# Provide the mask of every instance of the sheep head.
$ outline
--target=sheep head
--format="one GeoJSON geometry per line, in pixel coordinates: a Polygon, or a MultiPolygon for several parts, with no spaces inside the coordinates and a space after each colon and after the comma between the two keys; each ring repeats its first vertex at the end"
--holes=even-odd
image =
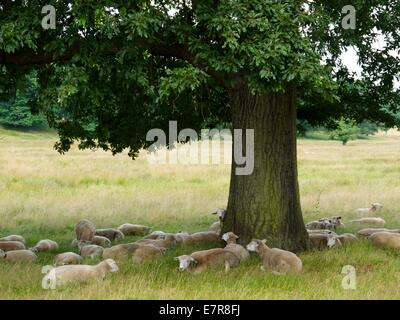
{"type": "Polygon", "coordinates": [[[0,248],[0,259],[2,259],[6,257],[6,253],[2,250],[0,248]]]}
{"type": "Polygon", "coordinates": [[[119,270],[118,266],[114,260],[112,259],[106,259],[105,262],[108,267],[109,272],[115,273],[116,272],[119,270]]]}
{"type": "Polygon", "coordinates": [[[175,260],[179,261],[179,271],[183,271],[189,268],[192,264],[196,265],[197,263],[197,262],[192,256],[188,255],[182,255],[177,257],[176,256],[175,260]]]}
{"type": "Polygon", "coordinates": [[[225,240],[223,241],[227,242],[232,239],[235,239],[235,241],[240,237],[238,236],[232,232],[228,232],[224,234],[223,233],[222,240],[225,240]]]}
{"type": "Polygon", "coordinates": [[[258,252],[259,250],[260,245],[263,244],[265,245],[266,244],[266,240],[265,239],[263,240],[253,239],[246,247],[247,250],[251,252],[258,252]]]}

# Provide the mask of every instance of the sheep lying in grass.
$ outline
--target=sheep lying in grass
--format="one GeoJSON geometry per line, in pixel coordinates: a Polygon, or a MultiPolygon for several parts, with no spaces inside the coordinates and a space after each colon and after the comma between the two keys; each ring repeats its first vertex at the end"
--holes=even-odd
{"type": "Polygon", "coordinates": [[[362,218],[349,221],[351,223],[369,225],[383,226],[386,224],[385,220],[379,217],[364,217],[366,218],[362,218]]]}
{"type": "Polygon", "coordinates": [[[59,254],[55,257],[55,266],[59,266],[75,264],[80,264],[83,262],[83,258],[79,255],[75,253],[71,252],[67,252],[59,254]]]}
{"type": "Polygon", "coordinates": [[[316,221],[312,221],[306,224],[306,229],[311,230],[323,229],[332,230],[344,227],[344,225],[341,221],[342,218],[339,216],[335,216],[331,217],[327,217],[321,218],[320,219],[316,221]]]}
{"type": "Polygon", "coordinates": [[[31,250],[36,253],[40,252],[44,252],[56,250],[59,248],[58,243],[52,240],[46,239],[44,240],[40,240],[31,250]]]}
{"type": "Polygon", "coordinates": [[[103,253],[103,257],[106,258],[120,259],[123,258],[132,257],[133,261],[138,262],[146,260],[150,260],[160,256],[165,252],[165,248],[161,248],[150,244],[128,243],[130,244],[122,244],[114,246],[110,248],[106,248],[103,253]]]}
{"type": "Polygon", "coordinates": [[[154,231],[142,238],[143,239],[149,239],[154,240],[161,239],[166,238],[164,237],[168,234],[166,232],[157,230],[158,231],[154,231]]]}
{"type": "MultiPolygon", "coordinates": [[[[90,244],[98,245],[104,247],[109,247],[111,246],[111,242],[108,238],[100,236],[94,236],[92,239],[92,241],[88,241],[85,243],[90,244]]],[[[74,239],[71,243],[71,247],[77,247],[79,241],[76,239],[74,239]]]]}
{"type": "Polygon", "coordinates": [[[103,258],[109,258],[116,259],[126,257],[133,254],[137,248],[139,248],[140,245],[136,243],[129,243],[127,244],[120,244],[104,249],[103,254],[103,258]]]}
{"type": "Polygon", "coordinates": [[[96,280],[104,280],[107,273],[114,272],[118,272],[118,267],[115,261],[111,259],[107,259],[98,264],[93,266],[89,265],[69,265],[61,266],[54,268],[44,277],[43,281],[51,284],[54,278],[56,286],[60,286],[72,283],[78,283],[96,280]]]}
{"type": "Polygon", "coordinates": [[[307,229],[308,234],[329,234],[336,235],[337,237],[337,233],[331,230],[325,229],[319,229],[311,230],[307,229]]]}
{"type": "Polygon", "coordinates": [[[111,246],[111,242],[108,238],[101,236],[99,236],[95,235],[92,240],[90,244],[97,245],[104,247],[109,247],[111,246]]]}
{"type": "Polygon", "coordinates": [[[148,234],[151,230],[151,228],[146,226],[126,223],[119,226],[118,229],[119,230],[126,236],[131,235],[144,234],[148,234]]]}
{"type": "Polygon", "coordinates": [[[400,229],[395,229],[377,228],[365,228],[358,231],[357,234],[358,235],[362,237],[368,237],[377,232],[385,232],[396,233],[400,233],[400,229]]]}
{"type": "Polygon", "coordinates": [[[8,236],[0,238],[0,242],[3,241],[17,241],[22,243],[25,244],[26,242],[23,236],[17,235],[11,235],[9,236],[8,236]]]}
{"type": "Polygon", "coordinates": [[[341,246],[341,243],[337,236],[338,235],[323,233],[312,233],[308,235],[311,243],[311,247],[314,249],[319,249],[336,247],[341,246]]]}
{"type": "Polygon", "coordinates": [[[155,246],[150,244],[151,245],[140,245],[135,251],[132,257],[132,261],[135,262],[139,262],[152,260],[164,254],[166,250],[165,248],[155,246]]]}
{"type": "Polygon", "coordinates": [[[172,247],[176,245],[176,239],[174,234],[166,234],[165,238],[161,239],[154,239],[156,240],[150,239],[141,239],[135,242],[138,244],[151,244],[157,247],[162,248],[168,248],[172,247]]]}
{"type": "Polygon", "coordinates": [[[226,214],[226,210],[224,209],[217,209],[216,211],[211,214],[216,214],[219,220],[211,225],[210,230],[220,235],[222,230],[223,224],[224,219],[226,214]]]}
{"type": "Polygon", "coordinates": [[[261,267],[262,271],[270,271],[277,274],[292,272],[296,273],[301,272],[302,268],[302,262],[298,256],[293,253],[289,251],[282,250],[277,248],[269,248],[266,244],[266,240],[261,240],[255,239],[250,242],[247,246],[247,250],[250,251],[257,252],[261,258],[263,263],[261,267]]]}
{"type": "Polygon", "coordinates": [[[387,248],[396,249],[400,249],[400,234],[398,233],[394,233],[388,232],[382,231],[384,232],[377,232],[372,234],[368,239],[372,241],[375,245],[387,248]]]}
{"type": "Polygon", "coordinates": [[[340,241],[342,245],[350,243],[357,242],[358,240],[358,238],[353,234],[349,233],[345,233],[343,234],[337,236],[337,237],[340,241]]]}
{"type": "Polygon", "coordinates": [[[89,243],[91,242],[80,241],[78,244],[80,255],[85,258],[86,257],[90,257],[88,258],[95,259],[101,257],[102,257],[104,249],[103,247],[97,245],[93,245],[89,243]]]}
{"type": "Polygon", "coordinates": [[[114,228],[107,228],[105,229],[97,229],[95,233],[96,236],[100,236],[108,238],[111,241],[119,241],[124,239],[125,237],[123,233],[119,230],[114,228]]]}
{"type": "Polygon", "coordinates": [[[93,238],[95,234],[96,228],[94,224],[90,221],[86,219],[82,219],[84,220],[79,221],[75,228],[76,238],[79,241],[92,241],[93,238]]]}
{"type": "Polygon", "coordinates": [[[383,205],[379,203],[373,203],[370,208],[360,208],[356,209],[357,212],[361,214],[373,213],[377,211],[378,211],[383,208],[383,205]]]}
{"type": "Polygon", "coordinates": [[[204,232],[199,232],[191,234],[184,239],[183,244],[188,245],[207,243],[219,241],[219,235],[216,233],[212,231],[202,231],[204,232]]]}
{"type": "Polygon", "coordinates": [[[26,249],[25,245],[21,242],[17,241],[1,241],[0,244],[0,249],[4,251],[25,250],[23,249],[26,249]]]}
{"type": "Polygon", "coordinates": [[[227,244],[225,248],[223,249],[231,251],[233,253],[238,257],[240,261],[243,261],[249,258],[250,255],[248,251],[242,246],[238,244],[236,244],[236,241],[239,237],[232,232],[228,232],[223,235],[222,238],[227,244]]]}
{"type": "Polygon", "coordinates": [[[36,260],[37,258],[36,254],[30,250],[14,250],[6,252],[2,250],[0,250],[0,259],[4,259],[5,261],[16,262],[30,262],[36,260]]]}
{"type": "Polygon", "coordinates": [[[233,253],[227,250],[219,248],[207,250],[202,251],[194,252],[190,255],[182,255],[174,259],[179,260],[179,270],[183,271],[194,265],[195,266],[194,273],[200,273],[204,270],[209,267],[220,267],[224,266],[227,273],[231,267],[238,265],[240,261],[238,257],[233,253]]]}

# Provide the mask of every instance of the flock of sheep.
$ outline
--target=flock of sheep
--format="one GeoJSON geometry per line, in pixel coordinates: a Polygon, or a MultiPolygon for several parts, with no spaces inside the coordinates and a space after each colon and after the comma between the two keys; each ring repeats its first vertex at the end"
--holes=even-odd
{"type": "MultiPolygon", "coordinates": [[[[61,285],[73,282],[83,282],[93,279],[104,279],[107,273],[119,271],[116,261],[125,258],[129,258],[136,262],[146,261],[156,259],[165,253],[169,248],[179,245],[214,243],[222,239],[227,243],[225,247],[194,252],[189,255],[182,255],[175,258],[179,263],[180,272],[193,267],[195,273],[199,273],[210,267],[224,267],[226,272],[248,258],[251,252],[257,252],[262,261],[261,269],[278,274],[290,272],[300,272],[302,268],[302,261],[297,255],[289,251],[268,247],[265,240],[253,240],[245,247],[235,242],[240,238],[231,231],[221,235],[222,227],[226,212],[223,208],[214,212],[218,217],[218,221],[212,224],[209,231],[205,231],[189,234],[185,232],[171,233],[160,231],[151,232],[151,228],[141,225],[125,223],[117,228],[97,229],[93,223],[88,220],[81,220],[75,227],[76,238],[71,243],[71,247],[77,247],[79,254],[74,252],[65,252],[55,256],[54,266],[44,278],[54,279],[57,285],[61,285]],[[123,240],[127,235],[144,235],[140,240],[130,243],[111,245],[116,241],[123,240]],[[83,265],[84,259],[105,259],[97,265],[83,265]]],[[[379,217],[364,217],[348,222],[353,224],[373,226],[381,228],[365,228],[358,231],[356,235],[348,233],[338,234],[334,231],[344,226],[341,216],[334,216],[312,221],[306,224],[312,248],[317,249],[329,248],[341,246],[351,242],[358,241],[359,237],[367,238],[377,245],[390,248],[400,249],[400,229],[384,229],[385,221],[379,217]]],[[[40,240],[34,247],[26,249],[24,237],[18,235],[11,235],[0,239],[0,259],[13,262],[22,261],[34,261],[41,252],[58,250],[58,244],[51,240],[40,240]]],[[[373,203],[370,208],[361,208],[356,210],[361,214],[370,214],[379,211],[383,206],[378,203],[373,203]]]]}

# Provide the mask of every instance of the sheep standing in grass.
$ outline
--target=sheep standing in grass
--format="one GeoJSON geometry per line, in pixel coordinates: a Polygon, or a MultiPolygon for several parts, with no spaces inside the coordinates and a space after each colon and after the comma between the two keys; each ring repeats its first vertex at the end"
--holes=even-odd
{"type": "Polygon", "coordinates": [[[365,217],[363,218],[357,219],[349,221],[351,223],[368,225],[383,226],[386,224],[385,220],[379,217],[365,217]]]}
{"type": "Polygon", "coordinates": [[[4,251],[25,250],[23,249],[26,249],[25,245],[21,242],[17,241],[1,241],[0,244],[0,249],[4,251]]]}
{"type": "Polygon", "coordinates": [[[2,250],[0,250],[0,259],[4,259],[5,261],[16,262],[30,262],[36,260],[37,258],[36,254],[30,250],[14,250],[6,252],[2,250]]]}
{"type": "Polygon", "coordinates": [[[360,214],[367,214],[376,212],[383,208],[383,205],[379,203],[373,203],[370,208],[359,208],[355,210],[360,214]]]}
{"type": "Polygon", "coordinates": [[[225,248],[223,249],[231,251],[233,253],[238,257],[240,261],[243,261],[249,258],[250,255],[248,251],[242,246],[236,243],[236,241],[239,237],[235,234],[232,232],[228,232],[223,235],[222,238],[227,244],[225,248]]]}
{"type": "Polygon", "coordinates": [[[96,280],[104,280],[107,273],[114,272],[118,272],[118,267],[115,261],[111,259],[107,259],[98,264],[94,266],[88,265],[69,265],[61,266],[54,268],[44,277],[43,281],[47,283],[52,283],[55,279],[55,285],[60,286],[65,285],[71,283],[78,283],[96,280]]]}
{"type": "Polygon", "coordinates": [[[59,248],[58,243],[52,240],[46,239],[44,240],[40,240],[31,250],[35,252],[35,253],[40,252],[44,252],[57,250],[59,248]]]}
{"type": "Polygon", "coordinates": [[[263,263],[261,269],[265,271],[271,271],[277,274],[292,272],[296,273],[301,272],[302,268],[302,262],[298,256],[293,253],[289,251],[282,250],[277,248],[269,248],[266,244],[266,240],[259,240],[255,239],[250,242],[247,246],[247,250],[250,251],[257,252],[261,258],[263,263]]]}
{"type": "Polygon", "coordinates": [[[95,233],[96,236],[100,236],[108,238],[111,241],[119,241],[124,239],[125,237],[123,233],[119,230],[114,228],[107,228],[105,229],[97,229],[95,233]]]}
{"type": "Polygon", "coordinates": [[[119,230],[126,236],[131,235],[144,234],[148,234],[151,230],[151,228],[146,226],[126,223],[119,226],[118,229],[119,230]]]}
{"type": "Polygon", "coordinates": [[[240,260],[236,255],[229,251],[221,248],[217,248],[213,249],[195,252],[190,255],[182,255],[174,259],[179,260],[179,270],[183,271],[194,265],[195,266],[194,273],[200,273],[209,267],[220,267],[224,266],[227,273],[231,268],[239,264],[240,260]]]}
{"type": "Polygon", "coordinates": [[[375,245],[387,248],[396,249],[400,249],[400,234],[398,233],[394,233],[388,232],[382,231],[384,232],[377,232],[372,234],[368,239],[372,241],[375,245]]]}
{"type": "Polygon", "coordinates": [[[26,242],[23,236],[17,235],[11,235],[9,236],[8,236],[0,238],[0,242],[3,241],[17,241],[22,243],[25,244],[26,242]]]}
{"type": "Polygon", "coordinates": [[[75,228],[76,238],[79,241],[87,241],[91,242],[95,234],[96,228],[94,224],[90,221],[86,219],[83,219],[77,224],[75,228]]]}
{"type": "Polygon", "coordinates": [[[55,257],[55,266],[59,266],[75,264],[81,264],[83,261],[82,257],[79,255],[75,253],[71,252],[67,252],[59,254],[55,257]]]}

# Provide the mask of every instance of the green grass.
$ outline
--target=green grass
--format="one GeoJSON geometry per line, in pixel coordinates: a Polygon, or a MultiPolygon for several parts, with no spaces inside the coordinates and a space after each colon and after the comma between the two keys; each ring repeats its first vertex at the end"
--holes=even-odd
{"type": "MultiPolygon", "coordinates": [[[[50,238],[60,243],[58,252],[71,251],[69,245],[74,236],[74,225],[82,218],[89,218],[99,227],[113,227],[126,222],[150,225],[156,230],[193,232],[207,229],[216,217],[209,214],[214,208],[226,206],[229,184],[230,165],[196,166],[183,166],[175,165],[153,166],[148,164],[144,155],[134,162],[126,154],[115,156],[99,151],[95,152],[74,150],[63,156],[56,153],[52,147],[57,138],[51,133],[18,132],[0,129],[0,235],[23,234],[31,247],[40,239],[50,238]]],[[[199,275],[178,272],[173,257],[200,249],[191,247],[173,249],[156,262],[137,265],[129,261],[119,262],[120,271],[107,277],[103,282],[67,287],[53,291],[45,290],[41,288],[41,266],[53,263],[54,253],[39,254],[38,262],[27,264],[0,263],[0,299],[365,299],[399,299],[400,264],[399,253],[374,247],[366,240],[345,248],[300,254],[305,270],[299,275],[276,276],[260,271],[260,259],[255,256],[226,275],[222,270],[212,270],[199,275]],[[340,286],[343,278],[341,271],[344,265],[353,265],[357,272],[357,290],[345,290],[340,286]]],[[[400,136],[388,135],[360,141],[353,141],[343,148],[340,142],[299,139],[299,175],[303,213],[306,221],[322,216],[342,215],[345,221],[357,217],[354,208],[368,206],[373,202],[382,202],[386,207],[378,214],[386,220],[388,227],[400,227],[400,164],[400,136]]],[[[355,232],[356,228],[347,227],[343,232],[355,232]]],[[[131,242],[137,238],[130,237],[123,242],[131,242]]]]}

